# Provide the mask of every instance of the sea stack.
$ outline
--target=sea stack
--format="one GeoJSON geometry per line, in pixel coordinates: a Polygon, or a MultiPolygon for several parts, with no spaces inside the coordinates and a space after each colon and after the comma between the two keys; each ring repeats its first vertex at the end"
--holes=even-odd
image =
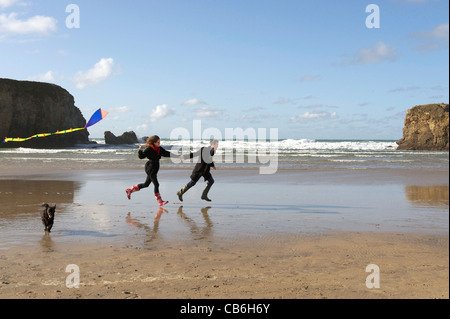
{"type": "Polygon", "coordinates": [[[136,134],[132,131],[128,132],[124,132],[121,136],[115,136],[112,132],[108,131],[104,131],[105,144],[119,145],[124,144],[133,144],[138,143],[138,140],[136,134]]]}
{"type": "Polygon", "coordinates": [[[405,120],[405,125],[403,131],[403,138],[397,141],[398,146],[397,150],[438,150],[440,151],[449,150],[449,104],[440,103],[438,104],[418,105],[408,110],[405,120]]]}
{"type": "MultiPolygon", "coordinates": [[[[42,133],[52,133],[73,128],[85,127],[86,121],[81,112],[74,104],[74,97],[67,91],[61,87],[53,84],[48,83],[25,81],[20,81],[0,78],[0,141],[7,137],[12,138],[18,137],[25,138],[42,133]]],[[[43,138],[37,138],[24,142],[16,142],[0,143],[0,148],[15,148],[19,147],[32,148],[62,148],[74,146],[76,144],[85,144],[89,143],[88,130],[83,130],[67,134],[50,136],[43,138]]]]}

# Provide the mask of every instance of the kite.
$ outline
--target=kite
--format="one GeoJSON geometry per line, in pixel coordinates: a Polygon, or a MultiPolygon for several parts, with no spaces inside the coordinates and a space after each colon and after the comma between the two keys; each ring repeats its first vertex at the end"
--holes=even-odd
{"type": "Polygon", "coordinates": [[[109,114],[105,111],[100,108],[92,115],[90,119],[85,126],[86,127],[65,130],[52,133],[45,133],[37,134],[27,138],[5,138],[2,143],[13,142],[22,142],[30,140],[36,138],[40,138],[49,136],[54,135],[65,134],[83,130],[88,128],[88,127],[92,126],[103,119],[109,114]]]}

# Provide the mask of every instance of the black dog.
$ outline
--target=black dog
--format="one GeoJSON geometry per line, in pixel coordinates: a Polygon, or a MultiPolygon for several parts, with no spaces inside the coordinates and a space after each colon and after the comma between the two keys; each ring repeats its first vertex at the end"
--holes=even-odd
{"type": "Polygon", "coordinates": [[[50,232],[52,227],[53,227],[55,215],[56,205],[52,206],[51,206],[47,204],[44,204],[41,206],[46,208],[42,211],[41,216],[42,221],[45,227],[44,231],[49,232],[50,232]]]}

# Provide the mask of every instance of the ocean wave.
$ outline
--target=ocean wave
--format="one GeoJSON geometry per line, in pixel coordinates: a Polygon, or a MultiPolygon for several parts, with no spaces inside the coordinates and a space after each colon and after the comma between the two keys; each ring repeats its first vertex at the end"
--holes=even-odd
{"type": "MultiPolygon", "coordinates": [[[[261,160],[268,156],[276,156],[280,168],[352,168],[356,166],[370,168],[429,168],[448,169],[449,157],[449,152],[425,151],[397,151],[395,141],[327,140],[301,139],[282,139],[275,141],[221,141],[215,157],[216,162],[231,168],[238,167],[260,167],[259,163],[254,163],[254,158],[261,160]],[[229,165],[228,160],[231,156],[233,164],[229,165]],[[243,159],[243,163],[237,163],[243,159]]],[[[146,163],[137,158],[138,144],[124,145],[108,145],[98,139],[96,144],[89,144],[63,149],[29,149],[25,148],[5,149],[0,149],[0,168],[21,167],[63,167],[67,165],[73,167],[106,168],[140,168],[146,163]]],[[[187,154],[209,144],[206,140],[171,140],[163,139],[161,144],[165,148],[179,154],[187,154]]],[[[163,164],[181,168],[180,164],[172,164],[170,159],[162,159],[163,164]]]]}
{"type": "MultiPolygon", "coordinates": [[[[236,141],[221,141],[219,147],[222,149],[234,149],[239,150],[244,149],[248,150],[259,149],[271,149],[276,148],[281,151],[317,150],[342,150],[365,151],[396,150],[397,146],[396,141],[344,141],[340,140],[332,141],[328,140],[300,139],[284,139],[286,140],[270,141],[244,141],[240,140],[236,141]]],[[[169,145],[173,148],[180,148],[184,149],[191,148],[199,148],[208,145],[208,142],[197,140],[192,141],[186,140],[164,140],[161,144],[169,145]]]]}

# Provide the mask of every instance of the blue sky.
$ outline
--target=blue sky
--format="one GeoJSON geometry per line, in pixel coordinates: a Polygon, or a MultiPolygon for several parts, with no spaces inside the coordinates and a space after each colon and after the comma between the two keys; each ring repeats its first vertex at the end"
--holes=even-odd
{"type": "Polygon", "coordinates": [[[90,137],[103,137],[103,132],[108,130],[117,135],[132,130],[139,136],[159,135],[167,138],[173,129],[182,127],[192,131],[193,120],[202,120],[202,128],[215,127],[222,131],[226,128],[278,128],[279,138],[338,139],[401,139],[406,110],[416,105],[449,101],[449,4],[447,0],[311,1],[289,0],[177,0],[152,1],[72,0],[0,0],[0,77],[49,82],[62,86],[71,93],[86,119],[99,107],[110,112],[106,119],[89,129],[90,137]],[[380,28],[368,28],[365,19],[374,12],[365,12],[370,3],[379,7],[380,28]],[[79,28],[69,28],[66,19],[74,17],[73,11],[65,9],[73,3],[79,8],[79,28]]]}

